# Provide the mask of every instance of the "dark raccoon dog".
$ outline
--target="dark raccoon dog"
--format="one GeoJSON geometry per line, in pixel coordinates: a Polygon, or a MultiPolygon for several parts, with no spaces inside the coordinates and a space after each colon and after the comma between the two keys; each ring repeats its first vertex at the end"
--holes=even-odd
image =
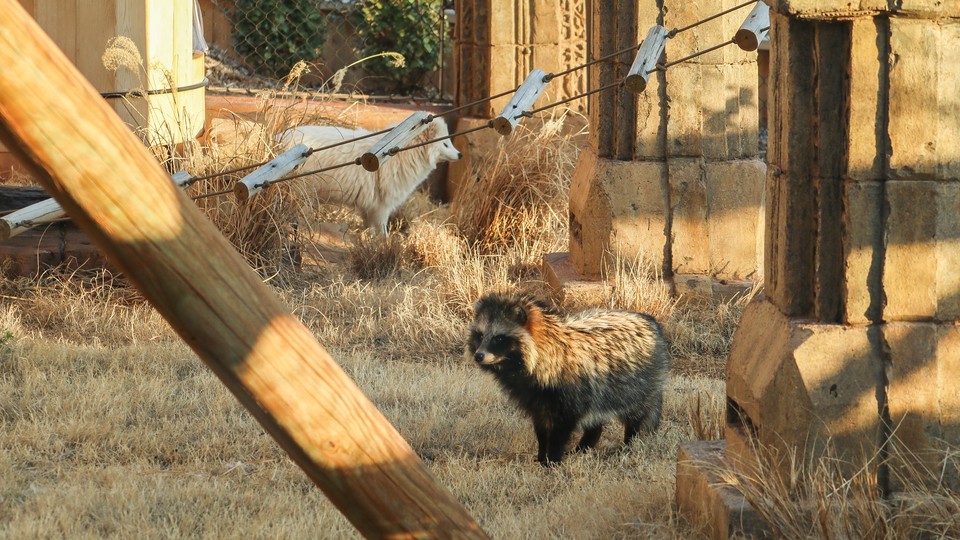
{"type": "Polygon", "coordinates": [[[670,364],[668,347],[660,325],[649,315],[627,311],[592,309],[564,316],[553,311],[545,304],[529,295],[493,293],[480,298],[475,305],[475,317],[470,327],[465,356],[493,375],[511,399],[532,418],[538,443],[538,461],[543,464],[560,461],[575,429],[583,429],[583,435],[576,447],[578,451],[595,447],[600,439],[604,423],[618,417],[625,425],[624,443],[628,444],[640,432],[651,432],[657,429],[661,419],[663,391],[670,364]]]}

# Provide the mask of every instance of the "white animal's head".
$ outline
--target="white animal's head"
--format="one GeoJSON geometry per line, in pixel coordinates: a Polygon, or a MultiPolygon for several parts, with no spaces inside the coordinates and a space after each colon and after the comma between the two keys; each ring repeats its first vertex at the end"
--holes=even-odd
{"type": "MultiPolygon", "coordinates": [[[[432,144],[429,147],[431,156],[436,158],[436,163],[446,162],[459,160],[462,156],[461,152],[457,150],[453,144],[451,139],[445,139],[432,144]]],[[[446,122],[441,118],[435,118],[418,138],[422,138],[425,140],[431,140],[448,136],[449,132],[446,122]]]]}

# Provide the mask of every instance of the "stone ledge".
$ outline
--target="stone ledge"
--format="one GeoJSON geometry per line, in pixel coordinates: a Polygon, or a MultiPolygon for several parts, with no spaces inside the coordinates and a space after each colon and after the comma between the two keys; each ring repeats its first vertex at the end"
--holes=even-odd
{"type": "MultiPolygon", "coordinates": [[[[544,279],[553,291],[557,301],[570,306],[582,307],[596,305],[610,286],[608,281],[586,278],[579,273],[570,258],[570,253],[551,253],[544,255],[541,265],[544,279]]],[[[717,279],[703,275],[678,274],[673,277],[675,291],[682,301],[697,302],[725,302],[750,294],[755,285],[753,281],[717,279]]],[[[662,286],[669,287],[665,282],[662,286]]]]}
{"type": "Polygon", "coordinates": [[[61,266],[65,271],[85,269],[105,268],[114,273],[119,273],[107,260],[89,238],[69,221],[34,228],[17,236],[0,241],[0,275],[6,278],[25,277],[34,277],[47,270],[61,266]]]}
{"type": "Polygon", "coordinates": [[[831,21],[849,19],[859,17],[870,17],[882,14],[891,14],[931,18],[955,17],[960,15],[960,4],[939,0],[903,0],[899,2],[890,2],[884,0],[767,0],[773,11],[801,18],[831,21]]]}
{"type": "Polygon", "coordinates": [[[583,307],[597,304],[597,300],[603,297],[604,293],[609,286],[607,282],[583,278],[578,272],[569,257],[569,252],[544,254],[542,261],[542,271],[544,279],[550,287],[557,301],[568,306],[579,306],[583,307]]]}
{"type": "Polygon", "coordinates": [[[679,512],[696,528],[713,540],[724,540],[730,538],[771,538],[772,534],[760,515],[741,494],[731,487],[723,485],[713,469],[725,466],[726,441],[696,441],[679,444],[676,480],[676,498],[679,512]]]}

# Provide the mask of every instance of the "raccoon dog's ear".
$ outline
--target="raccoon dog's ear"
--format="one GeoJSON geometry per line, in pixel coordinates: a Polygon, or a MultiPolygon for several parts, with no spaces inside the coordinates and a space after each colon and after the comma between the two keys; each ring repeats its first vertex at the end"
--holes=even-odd
{"type": "Polygon", "coordinates": [[[512,315],[515,322],[520,325],[526,325],[528,318],[527,310],[523,306],[519,305],[515,305],[512,311],[512,315]]]}

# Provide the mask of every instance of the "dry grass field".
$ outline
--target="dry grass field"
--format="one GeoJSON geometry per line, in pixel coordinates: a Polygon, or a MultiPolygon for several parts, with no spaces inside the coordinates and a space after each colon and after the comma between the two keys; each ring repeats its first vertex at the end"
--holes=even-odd
{"type": "MultiPolygon", "coordinates": [[[[368,239],[352,211],[331,208],[305,214],[294,184],[272,188],[251,207],[241,208],[223,198],[201,200],[201,206],[416,450],[438,481],[451,490],[493,538],[690,538],[694,533],[676,512],[674,502],[676,449],[681,441],[718,436],[724,406],[724,360],[746,299],[714,304],[679,302],[669,296],[643,261],[622,261],[610,270],[610,284],[594,304],[649,312],[664,323],[674,359],[660,430],[623,449],[621,426],[609,426],[598,450],[570,456],[559,467],[541,468],[535,461],[535,439],[530,422],[508,403],[490,377],[462,358],[464,332],[474,299],[489,289],[521,287],[548,294],[537,269],[543,254],[566,249],[566,192],[577,151],[577,137],[559,134],[559,123],[546,122],[542,130],[524,135],[502,154],[477,167],[476,185],[451,205],[436,205],[419,193],[403,207],[388,241],[368,239]],[[284,261],[303,259],[298,271],[284,261]]],[[[331,538],[356,537],[355,531],[132,287],[108,272],[53,273],[35,279],[3,280],[0,289],[0,538],[331,538]]],[[[195,171],[221,170],[259,159],[270,149],[259,128],[245,125],[249,139],[197,150],[170,167],[193,163],[195,171]],[[252,146],[255,153],[241,156],[237,149],[252,146]]],[[[223,188],[215,184],[192,188],[194,194],[223,188]]]]}
{"type": "MultiPolygon", "coordinates": [[[[624,450],[621,426],[610,426],[598,451],[570,457],[561,467],[545,469],[536,464],[532,425],[508,403],[490,377],[462,358],[463,337],[473,301],[488,289],[523,287],[547,294],[537,269],[543,253],[565,249],[565,191],[576,156],[575,139],[547,126],[537,134],[527,134],[510,160],[500,157],[493,173],[477,182],[501,182],[514,187],[513,198],[484,212],[454,203],[459,216],[418,194],[402,209],[395,233],[386,242],[368,239],[352,211],[331,208],[321,215],[298,215],[303,266],[297,272],[274,260],[288,239],[281,223],[298,210],[295,185],[275,192],[261,211],[229,207],[229,203],[202,201],[210,215],[419,453],[439,482],[451,489],[493,537],[670,537],[687,530],[672,507],[677,443],[696,437],[688,417],[691,400],[700,397],[706,414],[719,414],[723,397],[722,362],[743,303],[681,308],[653,283],[640,264],[623,263],[599,304],[648,311],[663,320],[672,339],[677,366],[667,388],[663,428],[624,450]],[[244,219],[262,224],[260,230],[241,223],[244,219]]],[[[0,351],[0,524],[3,537],[118,537],[330,538],[355,536],[351,527],[153,310],[123,279],[104,272],[67,274],[55,272],[38,279],[4,281],[0,293],[0,328],[6,333],[0,351]]]]}

